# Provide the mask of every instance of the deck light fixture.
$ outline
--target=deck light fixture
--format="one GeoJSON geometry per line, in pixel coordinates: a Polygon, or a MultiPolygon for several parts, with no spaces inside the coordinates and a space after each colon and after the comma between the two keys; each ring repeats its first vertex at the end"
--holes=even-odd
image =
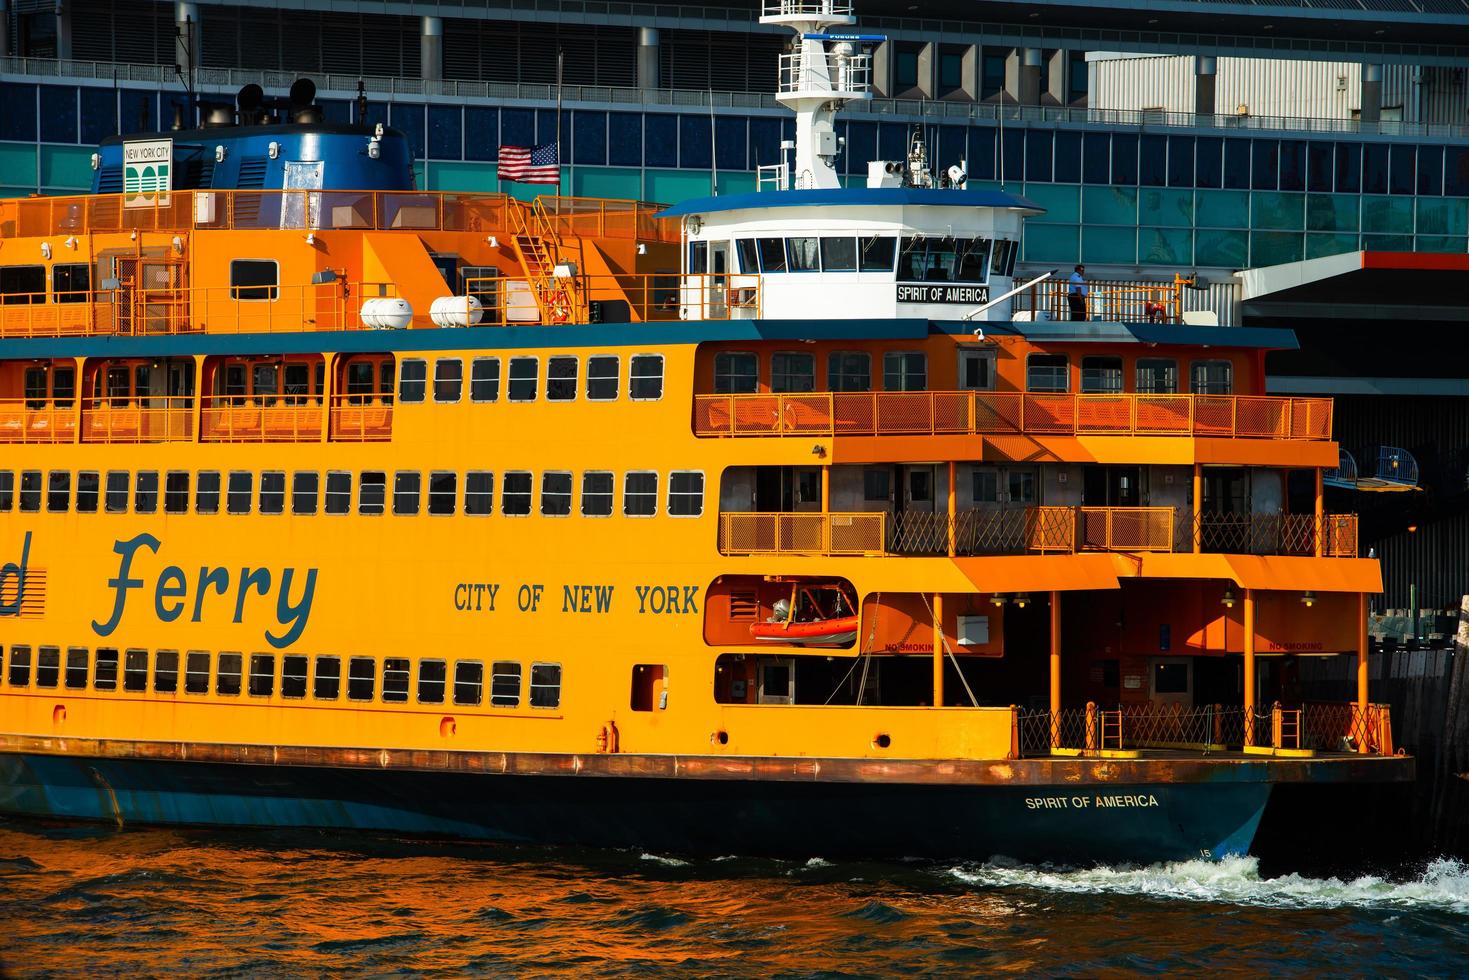
{"type": "Polygon", "coordinates": [[[1002,593],[993,593],[989,602],[997,609],[1003,607],[1007,601],[1007,597],[1002,593]]]}
{"type": "Polygon", "coordinates": [[[1014,595],[1013,601],[1016,607],[1022,609],[1026,607],[1030,600],[1028,592],[1019,592],[1014,595]]]}
{"type": "Polygon", "coordinates": [[[51,246],[49,242],[42,242],[40,246],[40,250],[43,257],[49,260],[52,252],[51,246]]]}
{"type": "Polygon", "coordinates": [[[1235,592],[1233,584],[1229,582],[1226,586],[1220,601],[1222,605],[1228,608],[1233,608],[1237,601],[1237,596],[1235,592]]]}
{"type": "Polygon", "coordinates": [[[1316,598],[1313,590],[1306,590],[1301,594],[1300,601],[1305,607],[1310,608],[1314,605],[1316,598]]]}

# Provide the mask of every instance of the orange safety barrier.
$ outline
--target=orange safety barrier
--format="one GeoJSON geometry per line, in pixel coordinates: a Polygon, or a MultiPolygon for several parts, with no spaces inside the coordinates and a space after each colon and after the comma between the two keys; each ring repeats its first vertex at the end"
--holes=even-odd
{"type": "Polygon", "coordinates": [[[879,555],[884,553],[886,515],[882,512],[860,512],[856,513],[728,513],[720,514],[719,547],[722,554],[733,555],[777,554],[852,555],[879,555]]]}
{"type": "Polygon", "coordinates": [[[320,398],[285,399],[281,398],[266,400],[234,396],[211,398],[201,411],[201,442],[286,442],[315,441],[321,439],[325,415],[323,404],[320,398]]]}
{"type": "Polygon", "coordinates": [[[472,277],[466,280],[465,291],[479,300],[483,309],[480,326],[550,323],[625,322],[675,322],[687,319],[700,320],[751,319],[760,317],[761,297],[758,277],[715,273],[691,275],[629,273],[617,275],[580,274],[564,279],[548,277],[537,283],[515,276],[472,277]],[[537,296],[535,290],[558,296],[553,302],[548,295],[537,296]]]}
{"type": "Polygon", "coordinates": [[[1174,547],[1174,525],[1175,509],[1171,507],[1079,507],[1079,514],[1082,528],[1081,545],[1083,550],[1157,552],[1171,552],[1174,547]]]}
{"type": "Polygon", "coordinates": [[[74,441],[77,422],[77,412],[74,401],[55,404],[49,402],[18,399],[0,400],[0,443],[68,443],[74,441]]]}
{"type": "Polygon", "coordinates": [[[390,400],[385,400],[378,396],[348,394],[333,396],[331,400],[330,439],[340,441],[389,441],[392,435],[393,406],[390,400]]]}
{"type": "Polygon", "coordinates": [[[146,443],[190,440],[193,436],[193,399],[189,397],[145,397],[133,399],[107,398],[83,398],[81,417],[81,441],[89,443],[146,443]]]}

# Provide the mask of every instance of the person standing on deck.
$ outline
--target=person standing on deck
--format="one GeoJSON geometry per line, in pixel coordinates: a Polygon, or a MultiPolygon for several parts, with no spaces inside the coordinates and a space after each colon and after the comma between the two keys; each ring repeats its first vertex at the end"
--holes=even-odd
{"type": "Polygon", "coordinates": [[[1081,321],[1087,319],[1087,302],[1089,294],[1089,289],[1084,276],[1084,266],[1079,264],[1074,267],[1074,271],[1070,278],[1068,296],[1072,321],[1081,321]]]}

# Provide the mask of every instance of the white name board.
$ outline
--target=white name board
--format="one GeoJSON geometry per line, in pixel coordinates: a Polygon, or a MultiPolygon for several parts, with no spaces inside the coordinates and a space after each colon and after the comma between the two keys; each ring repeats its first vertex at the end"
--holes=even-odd
{"type": "Polygon", "coordinates": [[[168,206],[170,201],[173,140],[169,139],[125,142],[123,146],[123,188],[126,208],[168,206]]]}

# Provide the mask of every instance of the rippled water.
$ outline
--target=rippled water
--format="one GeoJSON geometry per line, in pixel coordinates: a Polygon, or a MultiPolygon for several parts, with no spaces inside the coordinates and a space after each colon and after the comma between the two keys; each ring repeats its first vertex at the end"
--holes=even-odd
{"type": "Polygon", "coordinates": [[[1253,858],[1130,868],[1065,870],[989,864],[779,862],[738,857],[689,861],[666,855],[497,846],[466,846],[329,835],[160,830],[112,831],[0,821],[0,972],[20,977],[88,974],[291,975],[388,973],[443,975],[869,975],[1001,972],[1094,975],[1165,971],[1289,975],[1314,973],[1462,975],[1469,950],[1469,866],[1444,859],[1389,875],[1263,876],[1253,858]]]}

